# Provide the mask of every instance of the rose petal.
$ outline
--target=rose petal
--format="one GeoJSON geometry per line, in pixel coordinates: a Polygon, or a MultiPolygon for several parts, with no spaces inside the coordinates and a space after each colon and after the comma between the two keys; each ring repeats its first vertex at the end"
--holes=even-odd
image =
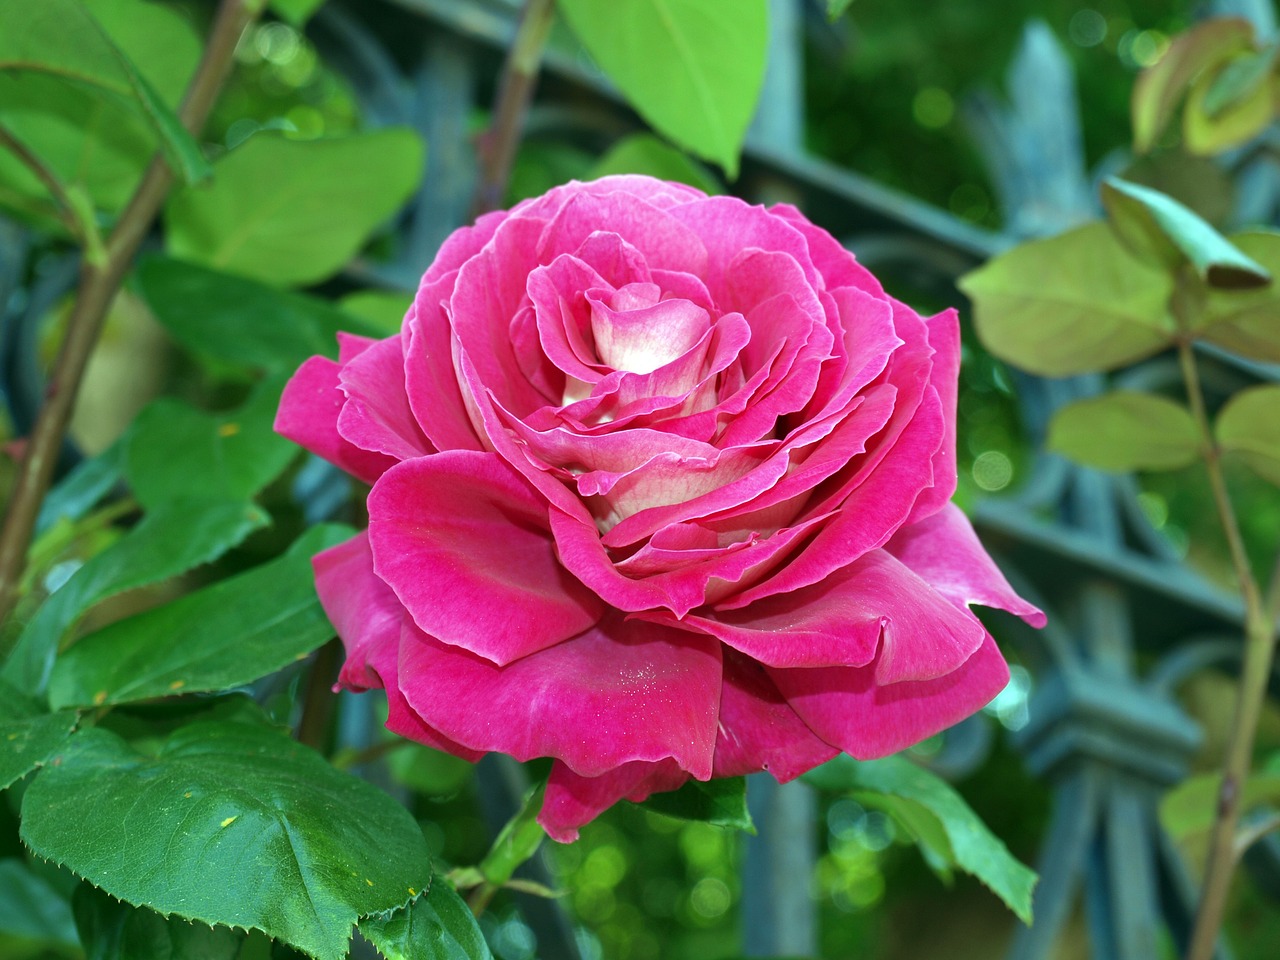
{"type": "Polygon", "coordinates": [[[401,460],[436,452],[420,428],[409,406],[404,384],[405,364],[401,338],[396,336],[372,344],[339,370],[339,383],[347,399],[337,420],[337,431],[354,445],[401,460]]]}
{"type": "Polygon", "coordinates": [[[878,664],[852,668],[768,669],[769,675],[795,712],[819,737],[858,759],[872,759],[898,752],[933,735],[978,711],[1008,684],[1009,671],[993,640],[988,635],[979,649],[955,671],[931,680],[880,685],[875,680],[878,664]]]}
{"type": "Polygon", "coordinates": [[[652,794],[676,789],[689,779],[689,774],[681,769],[675,761],[669,759],[657,762],[633,761],[597,777],[581,777],[563,763],[553,762],[542,807],[537,819],[552,839],[562,843],[574,843],[579,837],[579,828],[622,799],[638,803],[652,794]]]}
{"type": "Polygon", "coordinates": [[[721,682],[720,644],[699,635],[607,615],[598,625],[571,639],[501,667],[457,647],[442,643],[407,622],[401,643],[400,682],[410,705],[428,724],[471,749],[506,753],[522,761],[545,755],[561,760],[580,776],[598,777],[630,761],[672,759],[689,774],[704,780],[711,776],[721,682]]]}
{"type": "MultiPolygon", "coordinates": [[[[930,382],[940,398],[945,429],[942,443],[933,457],[933,486],[920,493],[907,523],[914,523],[935,513],[948,503],[955,492],[957,480],[956,449],[957,394],[961,352],[961,346],[958,316],[953,308],[925,320],[930,344],[934,351],[930,382]]],[[[899,309],[908,309],[894,301],[895,314],[899,309]]]]}
{"type": "Polygon", "coordinates": [[[417,624],[432,635],[503,665],[582,632],[599,620],[603,604],[559,564],[546,521],[546,505],[498,456],[467,451],[451,451],[404,462],[386,473],[369,496],[369,534],[376,572],[394,591],[417,624]]]}
{"type": "Polygon", "coordinates": [[[439,450],[480,450],[484,448],[472,424],[459,385],[459,379],[453,364],[454,339],[445,305],[456,279],[456,272],[422,285],[406,319],[407,342],[405,370],[405,381],[408,400],[415,418],[434,447],[439,450]]]}
{"type": "Polygon", "coordinates": [[[940,594],[961,608],[975,603],[1012,612],[1034,627],[1043,627],[1047,621],[1044,613],[1017,595],[980,543],[967,517],[955,504],[949,504],[924,521],[903,527],[886,546],[886,550],[925,580],[940,594]]]}
{"type": "Polygon", "coordinates": [[[365,482],[371,483],[396,462],[393,458],[357,447],[338,433],[337,424],[346,399],[339,386],[340,365],[325,357],[315,356],[304,362],[286,384],[274,422],[275,431],[365,482]]]}

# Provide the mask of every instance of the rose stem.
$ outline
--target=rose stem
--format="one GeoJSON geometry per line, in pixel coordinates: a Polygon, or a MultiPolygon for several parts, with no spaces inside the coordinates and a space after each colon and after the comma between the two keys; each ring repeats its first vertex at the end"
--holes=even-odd
{"type": "MultiPolygon", "coordinates": [[[[101,263],[87,256],[82,264],[76,297],[64,339],[45,393],[45,400],[27,443],[0,536],[0,624],[7,620],[17,603],[19,584],[39,507],[49,486],[87,363],[99,336],[109,306],[174,180],[165,159],[155,156],[106,243],[101,263]]],[[[229,70],[236,45],[245,28],[259,16],[267,0],[222,0],[201,60],[177,114],[186,130],[198,136],[229,70]]],[[[11,642],[0,641],[0,662],[7,658],[11,642]]]]}
{"type": "Polygon", "coordinates": [[[1191,409],[1200,434],[1213,497],[1245,604],[1245,650],[1238,695],[1218,799],[1217,810],[1199,905],[1186,960],[1210,960],[1214,951],[1237,858],[1236,832],[1241,812],[1242,787],[1249,773],[1255,734],[1265,698],[1275,646],[1275,629],[1251,570],[1221,467],[1220,451],[1213,439],[1190,340],[1184,336],[1178,343],[1179,359],[1191,409]]]}
{"type": "Polygon", "coordinates": [[[320,751],[323,747],[336,698],[333,694],[333,687],[341,661],[341,645],[334,638],[320,648],[308,671],[304,690],[302,708],[297,727],[297,740],[320,751]]]}
{"type": "Polygon", "coordinates": [[[473,218],[501,207],[524,125],[524,119],[536,82],[542,54],[554,17],[554,0],[526,0],[517,32],[504,64],[490,126],[481,136],[478,143],[480,174],[471,211],[473,218]]]}

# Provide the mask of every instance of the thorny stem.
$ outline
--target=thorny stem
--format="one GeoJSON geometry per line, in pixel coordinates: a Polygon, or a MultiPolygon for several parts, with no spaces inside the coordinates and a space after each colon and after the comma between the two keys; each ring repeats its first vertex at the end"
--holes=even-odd
{"type": "MultiPolygon", "coordinates": [[[[105,256],[100,264],[87,257],[82,265],[79,284],[66,335],[45,392],[45,399],[26,447],[0,535],[0,624],[8,620],[17,603],[21,578],[39,506],[49,486],[88,360],[97,342],[107,310],[173,182],[172,172],[159,154],[152,161],[106,243],[105,256]]],[[[232,65],[232,56],[241,34],[261,13],[265,0],[222,0],[200,63],[177,115],[187,130],[198,134],[232,65]]],[[[11,653],[11,640],[0,647],[0,664],[11,653]]]]}
{"type": "Polygon", "coordinates": [[[482,136],[478,144],[480,175],[471,211],[473,217],[500,208],[515,156],[523,131],[524,119],[536,82],[542,55],[554,17],[554,0],[526,0],[516,36],[505,61],[489,129],[482,136]]]}
{"type": "Polygon", "coordinates": [[[1179,359],[1193,417],[1200,432],[1214,503],[1224,532],[1245,605],[1245,649],[1237,702],[1231,730],[1199,906],[1186,960],[1209,960],[1213,955],[1238,854],[1236,833],[1240,817],[1243,785],[1249,773],[1256,730],[1266,695],[1276,640],[1273,618],[1264,605],[1260,591],[1252,572],[1221,467],[1220,453],[1212,434],[1190,340],[1184,337],[1178,344],[1179,359]]]}

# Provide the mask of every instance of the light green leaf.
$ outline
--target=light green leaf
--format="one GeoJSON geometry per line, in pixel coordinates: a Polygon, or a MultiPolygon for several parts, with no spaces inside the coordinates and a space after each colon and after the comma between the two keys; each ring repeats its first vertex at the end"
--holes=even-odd
{"type": "Polygon", "coordinates": [[[558,7],[590,54],[646,121],[665,136],[702,157],[722,165],[732,179],[737,176],[739,153],[762,87],[768,36],[767,0],[615,0],[606,4],[595,0],[558,0],[558,7]]]}
{"type": "Polygon", "coordinates": [[[303,26],[323,4],[326,0],[270,0],[270,9],[284,20],[297,27],[303,26]]]}
{"type": "Polygon", "coordinates": [[[179,343],[197,355],[257,369],[292,373],[305,358],[317,354],[338,357],[336,334],[340,331],[382,337],[386,332],[362,320],[357,313],[337,309],[325,300],[289,291],[283,291],[252,280],[178,260],[155,256],[144,259],[136,274],[143,294],[157,319],[179,343]]]}
{"type": "Polygon", "coordinates": [[[685,154],[651,134],[636,134],[624,138],[615,143],[590,171],[585,179],[593,179],[615,174],[644,174],[665,180],[683,183],[698,188],[709,194],[724,193],[723,188],[708,171],[685,154]]]}
{"type": "Polygon", "coordinates": [[[960,287],[973,301],[978,336],[993,354],[1028,371],[1046,376],[1065,376],[1115,368],[1160,351],[1171,343],[1176,329],[1167,305],[1174,286],[1169,276],[1142,263],[1122,245],[1105,223],[1094,222],[1054,237],[1022,244],[1000,255],[960,280],[960,287]]]}
{"type": "Polygon", "coordinates": [[[745,777],[718,778],[705,782],[691,779],[675,791],[656,793],[639,804],[642,808],[679,819],[704,822],[719,826],[738,829],[754,835],[756,831],[747,806],[745,777]]]}
{"type": "Polygon", "coordinates": [[[1249,49],[1253,41],[1253,26],[1243,18],[1216,17],[1207,20],[1174,38],[1167,51],[1155,65],[1142,72],[1134,86],[1131,102],[1131,111],[1135,152],[1142,153],[1149,151],[1168,124],[1193,81],[1203,72],[1238,52],[1249,49]]]}
{"type": "MultiPolygon", "coordinates": [[[[1166,831],[1178,841],[1186,841],[1208,833],[1215,823],[1222,777],[1221,773],[1209,773],[1189,778],[1165,795],[1160,804],[1159,817],[1166,831]]],[[[1280,802],[1280,771],[1259,771],[1247,778],[1241,792],[1240,809],[1243,814],[1260,804],[1280,802]]]]}
{"type": "Polygon", "coordinates": [[[22,861],[16,858],[0,859],[0,943],[7,937],[18,938],[37,947],[41,945],[52,948],[74,948],[79,945],[70,905],[57,890],[22,861]]]}
{"type": "Polygon", "coordinates": [[[205,413],[171,397],[155,400],[138,415],[129,431],[125,451],[125,473],[139,502],[150,508],[180,497],[234,500],[248,500],[278,476],[297,455],[297,447],[274,432],[272,426],[283,383],[277,379],[264,381],[239,409],[219,414],[205,413]]]}
{"type": "Polygon", "coordinates": [[[429,892],[386,918],[367,918],[359,922],[359,932],[388,960],[491,960],[491,953],[471,911],[450,884],[444,878],[436,877],[432,883],[429,892]]]}
{"type": "Polygon", "coordinates": [[[1215,431],[1219,445],[1227,452],[1239,457],[1261,476],[1280,487],[1280,385],[1263,385],[1247,389],[1235,395],[1219,413],[1215,426],[1215,431]]]}
{"type": "Polygon", "coordinates": [[[341,526],[313,527],[281,557],[253,569],[111,625],[82,638],[56,661],[50,681],[49,699],[56,707],[120,703],[187,693],[219,692],[244,685],[306,656],[334,634],[316,597],[310,556],[349,537],[355,531],[341,526]]]}
{"type": "Polygon", "coordinates": [[[76,0],[41,0],[40,4],[21,0],[0,0],[0,72],[35,73],[89,89],[97,95],[110,97],[134,110],[151,127],[175,173],[186,182],[195,182],[208,175],[209,167],[196,143],[153,86],[81,3],[76,0]]]}
{"type": "Polygon", "coordinates": [[[0,680],[0,790],[6,789],[23,776],[40,766],[61,747],[76,725],[78,715],[75,711],[47,712],[7,682],[0,680]]]}
{"type": "MultiPolygon", "coordinates": [[[[1280,363],[1280,285],[1273,284],[1266,288],[1253,290],[1208,290],[1196,335],[1200,338],[1251,359],[1280,363]]],[[[1280,233],[1257,231],[1234,235],[1230,240],[1241,250],[1275,276],[1280,274],[1280,233]]]]}
{"type": "Polygon", "coordinates": [[[1185,263],[1192,265],[1201,279],[1212,287],[1231,289],[1246,289],[1268,286],[1272,276],[1263,266],[1252,260],[1195,213],[1166,194],[1109,176],[1103,183],[1102,198],[1114,230],[1134,253],[1151,263],[1173,272],[1185,263]]]}
{"type": "Polygon", "coordinates": [[[1070,403],[1056,412],[1049,426],[1047,447],[1080,464],[1110,471],[1161,470],[1175,469],[1194,463],[1201,453],[1201,441],[1193,416],[1184,406],[1161,396],[1131,391],[1117,391],[1070,403]]]}
{"type": "Polygon", "coordinates": [[[72,737],[56,765],[49,765],[25,792],[22,809],[21,839],[36,855],[60,863],[118,899],[204,923],[257,929],[322,960],[344,958],[356,919],[393,910],[407,903],[431,882],[430,852],[415,821],[399,804],[368,783],[335,770],[322,756],[265,724],[225,721],[190,722],[145,753],[100,726],[72,737]]]}
{"type": "Polygon", "coordinates": [[[99,602],[127,590],[162,581],[214,560],[268,522],[268,517],[254,505],[241,502],[174,500],[160,504],[118,541],[85,563],[42,605],[23,630],[2,677],[20,689],[39,692],[44,690],[58,645],[84,613],[99,602]]]}
{"type": "Polygon", "coordinates": [[[500,886],[509,880],[517,868],[534,855],[546,835],[536,818],[541,808],[545,785],[540,784],[527,792],[518,811],[503,827],[483,861],[479,865],[479,871],[486,881],[495,886],[500,886]]]}
{"type": "Polygon", "coordinates": [[[36,526],[37,537],[59,520],[77,522],[92,510],[122,479],[123,445],[118,442],[98,455],[81,461],[51,490],[42,503],[36,526]]]}
{"type": "Polygon", "coordinates": [[[829,19],[834,22],[851,6],[853,0],[827,0],[827,14],[829,19]]]}
{"type": "MultiPolygon", "coordinates": [[[[338,305],[344,313],[360,319],[379,336],[394,335],[400,331],[408,310],[414,299],[413,294],[380,290],[369,289],[355,291],[339,299],[338,305]]],[[[347,331],[354,327],[348,322],[347,331]]]]}
{"type": "Polygon", "coordinates": [[[1199,155],[1213,155],[1246,143],[1261,133],[1275,116],[1276,104],[1272,88],[1271,70],[1274,64],[1274,49],[1257,53],[1244,51],[1217,68],[1205,71],[1191,88],[1183,116],[1183,145],[1188,152],[1199,155]]]}
{"type": "Polygon", "coordinates": [[[244,939],[244,934],[229,929],[167,918],[154,911],[120,902],[88,884],[81,884],[73,896],[74,916],[81,940],[88,949],[88,960],[236,960],[244,939]]]}
{"type": "Polygon", "coordinates": [[[215,163],[213,182],[174,193],[165,210],[169,254],[281,286],[311,284],[329,277],[351,258],[374,232],[404,204],[419,184],[424,168],[424,147],[416,132],[395,128],[331,139],[301,141],[271,132],[259,132],[215,163]]]}
{"type": "MultiPolygon", "coordinates": [[[[863,762],[841,755],[806,774],[804,779],[819,789],[862,794],[881,794],[913,801],[938,819],[950,845],[956,866],[983,881],[1024,923],[1031,924],[1032,893],[1036,880],[1035,873],[1012,857],[1003,843],[994,836],[954,789],[935,775],[900,756],[863,762]]],[[[930,841],[934,852],[945,852],[935,835],[930,841]]]]}
{"type": "Polygon", "coordinates": [[[877,793],[855,792],[851,796],[866,808],[880,810],[888,814],[916,845],[927,864],[944,882],[950,883],[954,876],[955,854],[942,821],[925,805],[903,797],[877,793]]]}

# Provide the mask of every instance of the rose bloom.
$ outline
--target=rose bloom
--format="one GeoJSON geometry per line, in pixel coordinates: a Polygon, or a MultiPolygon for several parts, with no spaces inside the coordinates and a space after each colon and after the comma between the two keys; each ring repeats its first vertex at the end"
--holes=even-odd
{"type": "Polygon", "coordinates": [[[843,751],[861,759],[890,755],[980,710],[1007,683],[1007,666],[969,603],[1004,608],[1039,626],[1044,616],[1014,593],[953,504],[959,330],[954,310],[926,319],[896,300],[830,236],[788,205],[766,208],[637,175],[567,185],[452,233],[425,275],[399,334],[381,341],[342,335],[339,361],[313,356],[284,391],[276,429],[370,485],[368,531],[314,558],[318,594],[348,652],[340,685],[388,692],[390,730],[473,761],[488,751],[553,759],[540,822],[559,841],[621,798],[638,800],[688,781],[766,771],[786,782],[843,751]]]}

